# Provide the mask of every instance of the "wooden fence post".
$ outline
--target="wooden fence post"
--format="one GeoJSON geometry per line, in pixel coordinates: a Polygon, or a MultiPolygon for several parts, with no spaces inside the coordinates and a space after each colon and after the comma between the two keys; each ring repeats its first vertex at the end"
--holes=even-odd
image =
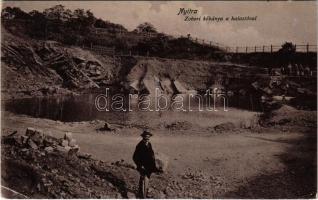
{"type": "Polygon", "coordinates": [[[307,54],[309,51],[309,43],[307,43],[306,48],[307,54]]]}
{"type": "Polygon", "coordinates": [[[256,47],[255,45],[254,51],[256,52],[256,47]]]}
{"type": "Polygon", "coordinates": [[[246,45],[246,54],[248,51],[248,47],[246,45]]]}
{"type": "Polygon", "coordinates": [[[273,45],[269,46],[271,47],[271,54],[273,51],[273,45]]]}
{"type": "Polygon", "coordinates": [[[263,54],[265,51],[265,46],[263,44],[263,54]]]}
{"type": "Polygon", "coordinates": [[[236,47],[236,53],[238,53],[238,47],[236,47]]]}

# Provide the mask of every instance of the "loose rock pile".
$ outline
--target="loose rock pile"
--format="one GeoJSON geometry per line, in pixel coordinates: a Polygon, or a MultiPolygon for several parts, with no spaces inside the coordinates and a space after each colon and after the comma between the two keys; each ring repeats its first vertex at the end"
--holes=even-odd
{"type": "Polygon", "coordinates": [[[226,131],[230,131],[235,129],[236,127],[234,126],[236,125],[231,122],[225,122],[227,123],[223,123],[215,126],[214,129],[216,132],[221,133],[226,131]]]}
{"type": "Polygon", "coordinates": [[[189,122],[185,121],[177,121],[175,122],[174,122],[170,124],[164,124],[164,126],[166,129],[175,130],[187,130],[191,128],[192,126],[193,125],[189,122]]]}
{"type": "Polygon", "coordinates": [[[119,182],[122,178],[113,173],[113,168],[118,166],[111,166],[105,162],[92,159],[90,155],[79,151],[80,147],[76,144],[76,140],[72,137],[72,133],[66,133],[63,138],[57,138],[43,133],[43,131],[32,128],[28,128],[25,133],[19,133],[16,131],[11,134],[2,137],[1,177],[3,185],[28,197],[33,198],[121,198],[126,196],[126,192],[122,190],[119,182]],[[97,172],[104,172],[102,176],[97,172]]]}
{"type": "Polygon", "coordinates": [[[41,151],[42,155],[44,153],[51,153],[53,152],[62,153],[66,155],[76,155],[79,151],[80,147],[76,144],[76,140],[72,138],[72,133],[70,132],[65,133],[64,138],[57,139],[49,135],[44,134],[42,130],[40,130],[29,127],[26,131],[24,135],[18,136],[14,134],[8,136],[3,139],[9,143],[13,143],[18,146],[24,148],[21,150],[25,151],[29,151],[29,149],[37,150],[41,151]]]}

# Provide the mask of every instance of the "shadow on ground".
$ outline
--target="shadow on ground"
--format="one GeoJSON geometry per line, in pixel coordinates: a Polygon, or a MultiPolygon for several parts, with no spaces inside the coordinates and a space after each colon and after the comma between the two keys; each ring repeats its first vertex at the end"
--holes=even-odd
{"type": "MultiPolygon", "coordinates": [[[[297,139],[285,141],[280,139],[276,140],[267,140],[272,142],[287,143],[292,145],[286,152],[278,156],[281,161],[285,164],[286,168],[283,172],[275,172],[272,174],[258,176],[251,180],[245,185],[240,187],[234,191],[226,193],[223,197],[226,198],[315,198],[317,189],[317,171],[316,173],[317,165],[317,144],[316,129],[312,129],[311,131],[304,133],[302,137],[297,139]]],[[[264,140],[264,138],[256,138],[260,139],[264,140]]]]}

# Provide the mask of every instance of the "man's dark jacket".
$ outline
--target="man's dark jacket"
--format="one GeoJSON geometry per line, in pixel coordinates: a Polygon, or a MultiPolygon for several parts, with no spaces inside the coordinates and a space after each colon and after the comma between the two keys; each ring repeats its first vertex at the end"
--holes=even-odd
{"type": "Polygon", "coordinates": [[[156,168],[154,152],[152,148],[152,146],[150,142],[149,141],[147,146],[144,142],[145,141],[142,141],[137,144],[133,157],[133,159],[134,161],[137,166],[137,170],[142,173],[149,175],[153,172],[156,172],[156,168]],[[145,170],[143,171],[142,172],[141,167],[144,167],[145,170]]]}

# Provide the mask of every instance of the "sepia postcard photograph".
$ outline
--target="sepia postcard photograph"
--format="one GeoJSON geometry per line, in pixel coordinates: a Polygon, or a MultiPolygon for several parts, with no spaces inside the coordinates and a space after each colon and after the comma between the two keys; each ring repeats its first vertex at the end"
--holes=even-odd
{"type": "Polygon", "coordinates": [[[317,1],[44,1],[6,1],[1,2],[1,196],[8,199],[313,199],[317,198],[317,1]]]}

